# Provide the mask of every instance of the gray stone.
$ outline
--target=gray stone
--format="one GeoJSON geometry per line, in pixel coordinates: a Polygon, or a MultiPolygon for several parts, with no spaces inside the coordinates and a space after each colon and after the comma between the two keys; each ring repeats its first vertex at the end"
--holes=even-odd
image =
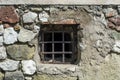
{"type": "Polygon", "coordinates": [[[3,35],[4,31],[4,29],[3,25],[0,25],[0,35],[3,35]]]}
{"type": "Polygon", "coordinates": [[[32,60],[24,60],[20,63],[22,63],[22,69],[24,74],[29,75],[33,75],[36,71],[36,63],[32,60]]]}
{"type": "Polygon", "coordinates": [[[32,77],[27,77],[29,76],[25,77],[25,80],[32,80],[32,77]]]}
{"type": "Polygon", "coordinates": [[[3,62],[0,62],[0,68],[5,71],[13,71],[18,69],[19,65],[19,61],[16,61],[8,59],[3,62]]]}
{"type": "Polygon", "coordinates": [[[22,28],[21,27],[20,33],[18,35],[18,40],[21,42],[27,42],[33,40],[31,39],[35,39],[33,38],[38,34],[36,33],[35,33],[32,31],[22,28]]]}
{"type": "Polygon", "coordinates": [[[40,29],[40,27],[36,25],[34,25],[34,29],[33,32],[35,33],[39,33],[40,29]]]}
{"type": "Polygon", "coordinates": [[[114,46],[113,47],[113,51],[119,53],[120,53],[120,40],[116,40],[114,46]]]}
{"type": "Polygon", "coordinates": [[[6,59],[7,57],[6,50],[4,46],[0,47],[0,61],[2,59],[6,59]]]}
{"type": "Polygon", "coordinates": [[[22,60],[31,59],[33,56],[35,52],[33,51],[35,50],[34,47],[31,47],[25,44],[13,44],[15,45],[10,45],[6,47],[8,55],[12,58],[16,60],[22,60]]]}
{"type": "Polygon", "coordinates": [[[3,44],[3,36],[0,36],[0,46],[4,45],[3,44]]]}
{"type": "Polygon", "coordinates": [[[116,32],[111,33],[111,37],[112,37],[116,40],[120,40],[120,33],[119,33],[115,31],[116,32]]]}
{"type": "Polygon", "coordinates": [[[27,12],[29,13],[25,13],[23,16],[23,22],[26,23],[31,23],[35,21],[36,21],[37,17],[37,14],[33,12],[27,12]]]}
{"type": "Polygon", "coordinates": [[[40,27],[34,24],[30,24],[32,25],[25,25],[24,28],[32,31],[35,33],[38,33],[40,29],[40,27]]]}
{"type": "Polygon", "coordinates": [[[39,20],[43,23],[48,22],[49,15],[47,15],[49,14],[44,11],[40,13],[39,16],[39,20]]]}
{"type": "Polygon", "coordinates": [[[4,39],[4,43],[7,44],[12,44],[16,42],[17,40],[17,36],[18,36],[17,32],[14,31],[13,27],[8,27],[10,28],[6,28],[4,32],[4,37],[3,35],[4,39]]]}
{"type": "Polygon", "coordinates": [[[44,10],[46,11],[50,11],[50,8],[49,7],[45,7],[44,10]]]}
{"type": "Polygon", "coordinates": [[[31,10],[31,11],[38,12],[42,11],[43,9],[39,7],[40,8],[36,7],[32,7],[31,10]]]}
{"type": "Polygon", "coordinates": [[[104,9],[103,12],[105,13],[105,17],[112,17],[118,15],[117,10],[116,10],[112,8],[106,8],[108,9],[104,9]]]}
{"type": "Polygon", "coordinates": [[[59,9],[54,7],[50,7],[50,13],[54,12],[59,11],[59,9]]]}
{"type": "Polygon", "coordinates": [[[34,28],[34,24],[30,24],[32,25],[25,25],[24,28],[32,31],[34,28]]]}
{"type": "Polygon", "coordinates": [[[6,72],[5,75],[5,80],[24,80],[24,77],[21,71],[16,71],[14,72],[6,72]]]}
{"type": "Polygon", "coordinates": [[[120,15],[120,6],[118,6],[118,12],[120,15]]]}
{"type": "Polygon", "coordinates": [[[41,75],[37,74],[39,75],[35,75],[33,80],[77,80],[77,77],[66,76],[66,77],[59,75],[47,75],[45,74],[41,75]]]}

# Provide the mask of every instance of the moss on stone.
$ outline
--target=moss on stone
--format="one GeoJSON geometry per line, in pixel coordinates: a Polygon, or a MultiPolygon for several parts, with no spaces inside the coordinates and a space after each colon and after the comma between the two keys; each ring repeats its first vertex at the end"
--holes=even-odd
{"type": "Polygon", "coordinates": [[[77,80],[77,77],[65,76],[65,77],[61,75],[49,75],[43,74],[45,75],[41,75],[37,74],[39,75],[35,75],[33,80],[77,80]]]}

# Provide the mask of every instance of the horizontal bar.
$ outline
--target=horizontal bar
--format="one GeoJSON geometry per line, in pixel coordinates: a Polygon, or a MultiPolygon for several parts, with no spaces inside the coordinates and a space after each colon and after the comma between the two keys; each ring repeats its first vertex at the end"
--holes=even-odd
{"type": "Polygon", "coordinates": [[[53,61],[55,62],[51,62],[43,60],[40,62],[47,64],[70,64],[72,62],[57,62],[53,61]]]}
{"type": "Polygon", "coordinates": [[[54,31],[46,31],[48,30],[44,31],[44,30],[40,32],[45,33],[64,33],[75,32],[73,31],[68,30],[70,31],[63,31],[65,30],[61,31],[56,31],[58,30],[54,31]]]}
{"type": "Polygon", "coordinates": [[[72,54],[74,52],[40,52],[43,54],[72,54]]]}
{"type": "Polygon", "coordinates": [[[45,42],[40,41],[39,43],[41,44],[44,43],[71,43],[71,45],[73,41],[43,41],[45,42]]]}

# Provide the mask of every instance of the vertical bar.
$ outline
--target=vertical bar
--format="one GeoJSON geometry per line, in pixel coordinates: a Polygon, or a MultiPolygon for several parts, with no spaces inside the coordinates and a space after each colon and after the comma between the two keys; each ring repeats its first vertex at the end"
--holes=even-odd
{"type": "MultiPolygon", "coordinates": [[[[42,41],[44,42],[44,32],[42,32],[42,41]]],[[[44,52],[44,44],[43,42],[42,45],[42,52],[44,52]]]]}
{"type": "MultiPolygon", "coordinates": [[[[45,61],[44,56],[44,43],[42,43],[42,55],[43,61],[45,61]]],[[[44,41],[44,32],[42,32],[42,41],[44,41]]]]}
{"type": "Polygon", "coordinates": [[[54,29],[53,31],[54,27],[52,25],[52,60],[54,63],[54,29]]]}
{"type": "Polygon", "coordinates": [[[63,63],[65,63],[65,54],[64,53],[62,54],[63,58],[63,63]]]}
{"type": "Polygon", "coordinates": [[[64,55],[65,53],[64,54],[65,50],[64,48],[65,48],[64,35],[64,28],[63,30],[64,26],[63,25],[62,31],[63,41],[62,39],[63,43],[62,44],[63,50],[62,54],[63,58],[62,56],[63,60],[63,64],[65,61],[65,57],[64,55]]]}
{"type": "Polygon", "coordinates": [[[72,37],[72,43],[71,41],[72,46],[72,60],[74,60],[74,55],[73,54],[75,54],[75,33],[73,33],[77,31],[74,31],[74,27],[71,29],[73,29],[71,33],[72,34],[71,39],[72,37]]]}

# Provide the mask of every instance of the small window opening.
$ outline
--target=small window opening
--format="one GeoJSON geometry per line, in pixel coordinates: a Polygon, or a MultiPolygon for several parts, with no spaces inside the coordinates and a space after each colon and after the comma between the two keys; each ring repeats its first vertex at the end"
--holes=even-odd
{"type": "Polygon", "coordinates": [[[76,49],[75,45],[76,41],[75,42],[76,38],[75,35],[77,35],[77,25],[42,25],[42,26],[39,36],[39,45],[41,46],[40,50],[41,60],[43,63],[71,63],[75,60],[74,57],[74,56],[78,56],[76,54],[75,47],[76,49]]]}

